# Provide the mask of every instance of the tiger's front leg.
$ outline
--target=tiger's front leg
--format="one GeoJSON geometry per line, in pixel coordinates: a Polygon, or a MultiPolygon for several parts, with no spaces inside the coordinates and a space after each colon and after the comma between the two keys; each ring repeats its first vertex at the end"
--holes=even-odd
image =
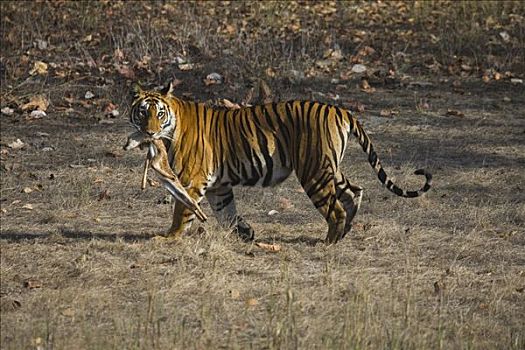
{"type": "MultiPolygon", "coordinates": [[[[180,239],[184,234],[190,230],[193,222],[196,217],[195,213],[184,204],[177,200],[175,203],[173,213],[172,224],[166,235],[166,238],[171,239],[180,239]]],[[[186,191],[189,195],[197,204],[200,203],[204,195],[204,185],[200,187],[191,187],[186,191]]]]}

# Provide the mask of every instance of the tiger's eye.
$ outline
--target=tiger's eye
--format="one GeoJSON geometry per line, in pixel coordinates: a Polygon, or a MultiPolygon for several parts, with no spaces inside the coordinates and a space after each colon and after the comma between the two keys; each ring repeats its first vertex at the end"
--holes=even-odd
{"type": "Polygon", "coordinates": [[[165,113],[164,111],[159,111],[158,113],[158,117],[159,119],[163,117],[165,113]]]}

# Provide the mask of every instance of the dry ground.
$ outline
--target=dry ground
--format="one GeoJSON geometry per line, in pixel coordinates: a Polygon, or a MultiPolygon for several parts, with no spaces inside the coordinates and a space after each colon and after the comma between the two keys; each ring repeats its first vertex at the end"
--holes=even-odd
{"type": "MultiPolygon", "coordinates": [[[[256,230],[256,242],[280,244],[282,251],[270,252],[240,241],[216,225],[214,218],[179,243],[158,243],[150,237],[167,229],[170,223],[170,204],[162,203],[166,192],[157,187],[139,188],[143,151],[122,152],[121,148],[129,131],[125,115],[110,120],[102,115],[101,106],[73,103],[73,111],[51,106],[46,118],[32,119],[17,108],[12,116],[2,115],[0,136],[2,140],[0,265],[1,349],[248,349],[524,349],[525,343],[525,88],[506,79],[489,83],[470,77],[453,84],[456,78],[424,75],[412,80],[420,83],[375,84],[373,93],[361,91],[358,76],[342,81],[346,88],[337,87],[339,105],[358,100],[368,108],[359,116],[368,131],[387,170],[403,187],[418,188],[423,180],[410,174],[422,166],[434,173],[434,187],[426,196],[413,200],[397,198],[381,187],[356,143],[348,148],[343,166],[348,177],[365,188],[365,196],[353,230],[341,243],[327,248],[320,241],[326,235],[326,225],[293,177],[275,189],[236,188],[237,205],[256,230]],[[5,146],[19,137],[26,146],[16,151],[5,146]],[[392,117],[379,117],[380,109],[400,112],[392,117]]],[[[128,80],[120,79],[112,86],[94,73],[67,80],[3,77],[2,106],[11,105],[10,97],[29,98],[35,89],[55,102],[68,95],[81,100],[88,89],[117,103],[125,113],[128,80]]],[[[229,85],[205,87],[201,78],[214,69],[224,73],[233,61],[216,56],[189,73],[172,68],[182,82],[177,90],[200,100],[219,97],[240,101],[245,93],[243,73],[230,73],[229,85]]],[[[327,75],[292,81],[277,78],[269,84],[280,98],[320,97],[335,93],[336,86],[327,75]]],[[[16,67],[10,55],[2,51],[5,68],[16,67]]],[[[162,84],[165,72],[149,80],[162,84]]],[[[207,202],[202,208],[211,215],[207,202]]]]}

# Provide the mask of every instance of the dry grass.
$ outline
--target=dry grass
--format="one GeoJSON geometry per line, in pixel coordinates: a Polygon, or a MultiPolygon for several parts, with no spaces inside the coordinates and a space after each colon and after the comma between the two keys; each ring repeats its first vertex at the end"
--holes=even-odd
{"type": "MultiPolygon", "coordinates": [[[[149,238],[170,226],[170,206],[161,202],[165,194],[159,187],[140,192],[142,152],[121,152],[128,131],[126,117],[114,119],[112,124],[100,124],[102,106],[74,106],[72,114],[59,108],[65,95],[82,96],[87,89],[116,102],[125,110],[127,82],[115,73],[106,74],[85,68],[65,79],[27,77],[27,68],[18,58],[38,39],[46,39],[64,51],[41,52],[42,58],[63,65],[96,60],[120,47],[131,62],[151,55],[154,73],[137,72],[138,77],[156,85],[175,75],[184,81],[177,90],[203,100],[218,96],[239,100],[245,95],[246,85],[270,66],[283,73],[291,69],[305,69],[336,44],[348,55],[361,46],[336,35],[340,27],[367,31],[388,43],[389,36],[376,26],[384,17],[369,16],[370,7],[380,14],[409,14],[413,11],[435,11],[435,5],[422,3],[423,8],[377,3],[336,3],[339,10],[329,21],[307,6],[291,7],[304,31],[298,33],[277,31],[288,9],[284,3],[212,6],[216,16],[209,16],[200,4],[169,3],[156,23],[141,17],[149,3],[132,6],[84,3],[26,5],[29,11],[14,11],[11,4],[2,3],[2,14],[18,14],[16,23],[2,19],[2,106],[41,92],[53,101],[47,118],[27,121],[23,113],[0,117],[2,152],[1,184],[0,339],[2,349],[247,349],[523,349],[525,345],[525,143],[524,88],[503,81],[484,85],[477,81],[465,81],[458,89],[434,79],[432,87],[378,86],[373,94],[363,92],[350,80],[339,101],[360,100],[372,111],[361,116],[389,173],[405,186],[417,188],[421,180],[410,175],[419,166],[433,171],[436,185],[425,197],[413,201],[396,198],[380,187],[358,145],[350,146],[342,167],[350,179],[365,187],[365,196],[353,232],[335,247],[320,245],[327,227],[293,177],[275,189],[236,189],[239,209],[254,226],[258,242],[281,244],[281,252],[269,252],[242,242],[216,226],[214,219],[178,243],[157,243],[149,238]],[[185,53],[201,66],[192,72],[180,72],[168,61],[185,53]],[[200,79],[213,70],[226,74],[229,80],[224,86],[204,87],[200,79]],[[221,19],[242,28],[242,18],[259,19],[258,25],[226,35],[221,19]],[[106,27],[98,45],[82,42],[82,37],[106,27]],[[401,112],[392,118],[379,118],[375,112],[385,107],[401,112]],[[15,151],[2,146],[20,137],[28,146],[15,151]],[[445,116],[448,109],[461,110],[465,116],[445,116]],[[16,45],[7,39],[13,27],[18,35],[16,45]],[[353,27],[346,20],[351,14],[357,19],[353,27]],[[279,215],[266,215],[275,208],[279,215]],[[22,193],[27,186],[35,191],[22,193]],[[42,152],[49,145],[54,151],[42,152]]],[[[307,97],[313,91],[332,93],[331,71],[291,82],[279,75],[270,85],[283,98],[307,97]]],[[[447,57],[445,48],[433,47],[430,51],[447,57]]],[[[339,63],[336,72],[346,69],[347,61],[339,63]]]]}

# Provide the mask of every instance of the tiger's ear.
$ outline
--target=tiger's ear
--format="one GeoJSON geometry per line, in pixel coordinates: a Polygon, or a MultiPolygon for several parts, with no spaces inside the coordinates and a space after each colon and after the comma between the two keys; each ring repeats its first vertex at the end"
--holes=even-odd
{"type": "Polygon", "coordinates": [[[144,91],[138,83],[134,83],[132,87],[132,89],[131,93],[133,98],[136,99],[142,96],[144,92],[144,91]]]}
{"type": "Polygon", "coordinates": [[[161,90],[161,94],[168,96],[168,95],[171,96],[174,88],[172,81],[170,81],[166,87],[165,87],[161,90]]]}

